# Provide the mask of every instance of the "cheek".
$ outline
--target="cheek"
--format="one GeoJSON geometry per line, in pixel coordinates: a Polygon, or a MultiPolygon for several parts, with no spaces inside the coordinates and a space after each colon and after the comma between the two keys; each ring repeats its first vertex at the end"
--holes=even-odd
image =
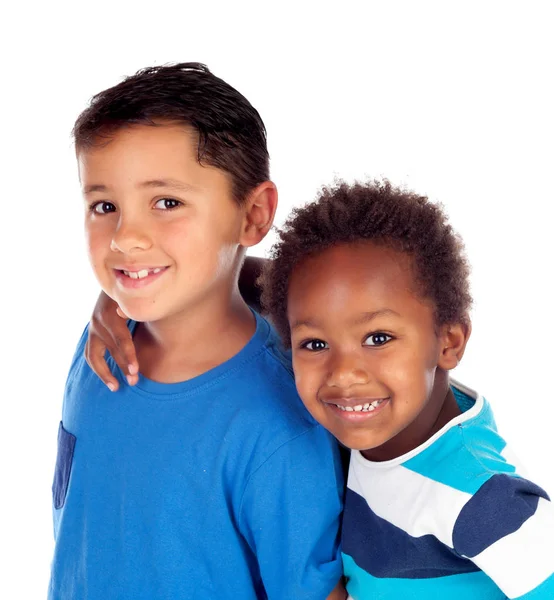
{"type": "Polygon", "coordinates": [[[218,241],[220,245],[227,246],[236,246],[240,238],[243,222],[243,215],[241,210],[238,210],[235,204],[230,201],[228,205],[226,202],[223,206],[219,204],[210,205],[210,209],[203,217],[205,236],[208,239],[218,241]]]}
{"type": "Polygon", "coordinates": [[[414,374],[421,370],[413,353],[408,350],[404,350],[390,355],[379,361],[376,366],[379,373],[384,379],[395,383],[395,385],[403,387],[413,382],[414,374]]]}
{"type": "Polygon", "coordinates": [[[110,251],[110,245],[112,237],[110,229],[108,227],[88,226],[85,227],[85,234],[87,249],[91,263],[95,268],[99,263],[110,251]]]}
{"type": "Polygon", "coordinates": [[[194,228],[189,232],[187,227],[182,224],[176,223],[169,223],[164,226],[157,227],[155,231],[155,245],[168,253],[178,256],[188,247],[195,245],[195,235],[194,228]]]}
{"type": "Polygon", "coordinates": [[[303,361],[293,359],[293,367],[296,387],[299,394],[304,403],[307,404],[313,403],[316,399],[321,379],[319,371],[314,365],[308,365],[303,361]]]}
{"type": "Polygon", "coordinates": [[[231,237],[226,229],[219,222],[220,216],[216,217],[210,222],[210,214],[200,214],[166,223],[156,231],[156,242],[164,251],[177,257],[181,256],[195,259],[200,261],[204,264],[218,260],[219,255],[226,252],[229,246],[228,242],[231,237]]]}
{"type": "Polygon", "coordinates": [[[435,364],[427,355],[429,353],[422,353],[419,349],[409,348],[403,348],[392,355],[381,360],[377,366],[378,371],[381,378],[398,392],[405,392],[412,393],[417,389],[421,390],[429,388],[432,384],[435,364]]]}

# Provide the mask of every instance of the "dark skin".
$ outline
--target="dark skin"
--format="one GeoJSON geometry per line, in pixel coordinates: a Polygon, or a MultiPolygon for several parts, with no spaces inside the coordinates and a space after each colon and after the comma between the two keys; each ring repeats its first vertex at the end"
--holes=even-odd
{"type": "MultiPolygon", "coordinates": [[[[134,344],[126,324],[127,317],[123,314],[114,301],[102,292],[97,301],[92,315],[86,349],[86,359],[89,365],[102,381],[114,392],[118,389],[118,381],[111,373],[105,361],[104,356],[107,349],[125,375],[130,385],[136,384],[138,380],[139,364],[134,344]]],[[[255,285],[266,259],[255,257],[246,257],[239,276],[239,290],[246,303],[257,311],[261,311],[260,298],[260,289],[255,285]]]]}
{"type": "Polygon", "coordinates": [[[288,287],[288,316],[291,329],[291,345],[296,387],[306,407],[315,419],[348,448],[360,450],[365,458],[372,461],[387,461],[407,453],[422,444],[460,413],[449,384],[448,372],[461,360],[471,328],[463,323],[436,324],[434,304],[418,293],[412,260],[408,255],[367,242],[336,245],[304,259],[293,271],[288,287]]]}

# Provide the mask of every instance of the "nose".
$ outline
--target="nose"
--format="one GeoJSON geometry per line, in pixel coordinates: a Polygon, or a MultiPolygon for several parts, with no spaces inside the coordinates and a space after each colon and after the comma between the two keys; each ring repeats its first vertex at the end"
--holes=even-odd
{"type": "Polygon", "coordinates": [[[330,360],[327,377],[327,386],[332,387],[346,389],[354,385],[363,384],[367,384],[370,379],[370,374],[367,367],[359,356],[355,353],[336,353],[330,360]]]}
{"type": "Polygon", "coordinates": [[[110,244],[110,249],[115,252],[120,252],[125,254],[129,254],[137,251],[148,250],[152,245],[152,239],[146,227],[142,226],[139,221],[135,220],[120,218],[118,225],[115,231],[110,244]]]}

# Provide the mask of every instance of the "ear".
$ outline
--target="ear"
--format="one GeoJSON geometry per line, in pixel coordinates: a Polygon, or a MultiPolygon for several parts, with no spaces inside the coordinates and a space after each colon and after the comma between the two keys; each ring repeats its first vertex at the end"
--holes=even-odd
{"type": "Polygon", "coordinates": [[[441,345],[438,366],[447,371],[453,369],[458,365],[462,358],[471,333],[471,324],[469,320],[465,323],[448,324],[441,327],[440,336],[441,345]]]}
{"type": "Polygon", "coordinates": [[[269,231],[273,223],[278,201],[277,189],[274,183],[270,181],[265,181],[254,189],[249,195],[245,203],[243,224],[239,242],[244,247],[250,247],[259,243],[266,235],[269,231]]]}

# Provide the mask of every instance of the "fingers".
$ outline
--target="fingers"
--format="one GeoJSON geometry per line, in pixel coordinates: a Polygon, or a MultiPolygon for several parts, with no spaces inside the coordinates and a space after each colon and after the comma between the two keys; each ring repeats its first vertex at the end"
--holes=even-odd
{"type": "Polygon", "coordinates": [[[120,317],[126,320],[130,319],[129,318],[122,310],[118,305],[116,311],[119,316],[120,317]]]}
{"type": "Polygon", "coordinates": [[[127,380],[130,385],[135,385],[138,381],[138,362],[134,345],[130,331],[125,326],[125,330],[113,335],[114,353],[113,358],[126,376],[127,380]]]}
{"type": "Polygon", "coordinates": [[[106,345],[102,342],[101,338],[96,335],[89,330],[89,337],[88,337],[85,349],[85,357],[90,367],[111,391],[116,391],[119,387],[118,381],[112,374],[105,360],[106,345]]]}
{"type": "Polygon", "coordinates": [[[137,384],[139,367],[134,346],[131,335],[126,323],[127,317],[114,301],[101,291],[93,312],[89,328],[89,335],[86,346],[85,353],[87,361],[92,369],[113,392],[119,388],[118,382],[111,372],[105,360],[105,354],[107,350],[126,377],[129,385],[137,384]]]}
{"type": "Polygon", "coordinates": [[[85,357],[90,367],[112,392],[119,388],[118,382],[111,372],[105,360],[105,354],[107,350],[126,377],[129,384],[134,386],[138,381],[138,364],[130,332],[126,329],[125,337],[112,336],[106,328],[97,322],[89,327],[89,335],[85,350],[85,357]]]}

